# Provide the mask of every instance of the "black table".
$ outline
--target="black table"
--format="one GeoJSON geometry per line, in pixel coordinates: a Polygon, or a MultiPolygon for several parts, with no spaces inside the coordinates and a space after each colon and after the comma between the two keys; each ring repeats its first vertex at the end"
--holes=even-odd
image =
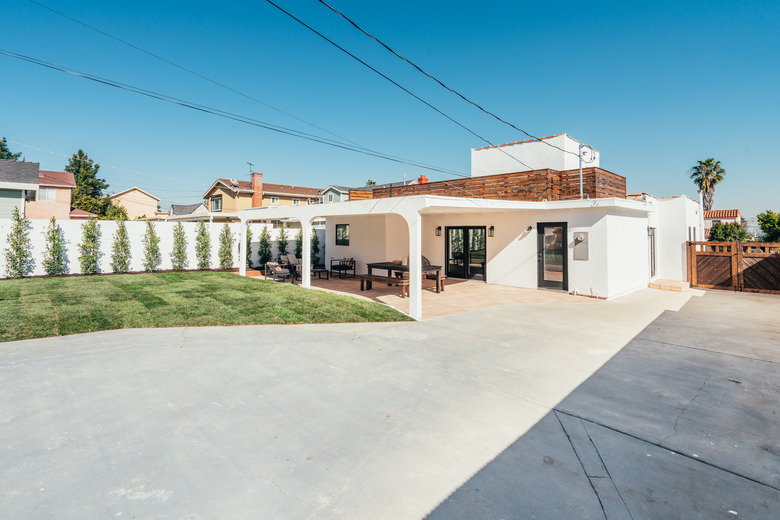
{"type": "MultiPolygon", "coordinates": [[[[373,263],[367,263],[368,275],[372,275],[373,269],[386,270],[388,277],[393,277],[393,272],[408,273],[409,271],[409,265],[396,264],[392,262],[375,262],[373,263]]],[[[443,289],[442,285],[441,272],[442,266],[432,265],[422,265],[422,272],[435,272],[436,276],[436,292],[439,293],[443,289]]]]}

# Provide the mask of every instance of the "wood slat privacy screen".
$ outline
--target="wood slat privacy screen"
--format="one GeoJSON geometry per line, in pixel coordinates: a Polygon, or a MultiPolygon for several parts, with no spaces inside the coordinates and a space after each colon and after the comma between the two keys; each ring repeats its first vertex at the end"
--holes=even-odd
{"type": "MultiPolygon", "coordinates": [[[[537,201],[570,200],[579,198],[579,170],[558,171],[549,169],[529,171],[442,181],[370,190],[349,190],[349,201],[417,195],[435,195],[455,197],[467,197],[506,200],[537,201]]],[[[583,173],[583,193],[591,198],[617,197],[626,199],[626,178],[599,168],[584,168],[583,173]]]]}
{"type": "Polygon", "coordinates": [[[688,279],[692,287],[733,290],[738,291],[780,294],[780,243],[745,242],[688,242],[688,279]]]}

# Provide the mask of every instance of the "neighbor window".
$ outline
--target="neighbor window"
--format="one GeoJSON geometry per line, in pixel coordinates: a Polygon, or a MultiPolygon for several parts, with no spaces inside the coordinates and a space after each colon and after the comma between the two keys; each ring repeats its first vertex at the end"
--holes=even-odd
{"type": "Polygon", "coordinates": [[[211,197],[211,211],[215,212],[222,211],[222,195],[219,195],[211,197]]]}
{"type": "Polygon", "coordinates": [[[272,204],[279,204],[279,198],[277,197],[271,197],[270,202],[272,204]]]}
{"type": "Polygon", "coordinates": [[[39,188],[38,195],[38,201],[55,201],[55,188],[39,188]]]}
{"type": "Polygon", "coordinates": [[[300,199],[295,198],[293,200],[292,198],[292,203],[295,207],[296,206],[300,205],[300,199]]]}
{"type": "Polygon", "coordinates": [[[349,224],[340,224],[336,226],[336,235],[335,244],[338,246],[349,246],[349,224]]]}
{"type": "Polygon", "coordinates": [[[333,202],[334,198],[333,199],[333,194],[329,194],[328,197],[328,202],[333,202]]]}

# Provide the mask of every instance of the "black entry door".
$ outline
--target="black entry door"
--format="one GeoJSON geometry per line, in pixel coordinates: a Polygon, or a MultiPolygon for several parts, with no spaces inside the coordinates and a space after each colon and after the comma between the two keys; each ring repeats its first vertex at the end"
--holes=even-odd
{"type": "Polygon", "coordinates": [[[567,249],[566,239],[567,235],[567,223],[537,223],[538,241],[538,286],[557,289],[568,290],[567,249]]]}
{"type": "Polygon", "coordinates": [[[445,256],[446,260],[445,273],[447,277],[486,280],[486,227],[446,227],[446,233],[445,256]]]}

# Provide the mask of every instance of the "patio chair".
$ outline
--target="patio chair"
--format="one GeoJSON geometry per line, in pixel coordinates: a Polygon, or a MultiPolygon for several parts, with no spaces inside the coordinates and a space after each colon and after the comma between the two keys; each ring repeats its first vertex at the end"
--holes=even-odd
{"type": "Polygon", "coordinates": [[[354,258],[344,258],[340,259],[331,259],[330,276],[334,276],[334,272],[338,273],[338,278],[352,277],[356,277],[355,268],[355,262],[354,258]],[[351,275],[348,273],[351,271],[351,275]]]}
{"type": "Polygon", "coordinates": [[[287,255],[283,258],[286,258],[288,268],[291,272],[292,280],[293,282],[301,276],[301,259],[299,259],[294,255],[287,255]]]}
{"type": "Polygon", "coordinates": [[[266,277],[270,275],[273,281],[284,281],[285,278],[291,278],[292,275],[289,269],[280,265],[279,263],[275,262],[266,262],[266,268],[265,273],[266,277]]]}

